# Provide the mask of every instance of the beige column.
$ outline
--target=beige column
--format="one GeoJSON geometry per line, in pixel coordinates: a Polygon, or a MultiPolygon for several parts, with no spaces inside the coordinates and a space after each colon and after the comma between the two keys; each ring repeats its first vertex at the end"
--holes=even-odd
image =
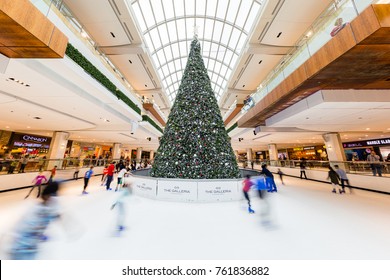
{"type": "Polygon", "coordinates": [[[48,154],[48,159],[50,159],[49,163],[48,161],[47,169],[50,170],[56,165],[58,169],[62,168],[63,159],[64,157],[68,141],[70,135],[68,132],[56,131],[53,135],[48,154]]]}

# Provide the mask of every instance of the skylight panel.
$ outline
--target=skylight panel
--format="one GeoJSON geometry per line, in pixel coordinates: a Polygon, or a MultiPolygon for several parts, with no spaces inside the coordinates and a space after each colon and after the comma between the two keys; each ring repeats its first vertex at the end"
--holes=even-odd
{"type": "Polygon", "coordinates": [[[174,62],[176,70],[183,70],[181,66],[180,59],[176,59],[174,62]]]}
{"type": "Polygon", "coordinates": [[[232,65],[231,63],[231,59],[233,55],[233,52],[231,50],[227,49],[226,49],[224,62],[228,64],[228,65],[232,65]]]}
{"type": "Polygon", "coordinates": [[[245,22],[247,18],[247,16],[250,10],[251,2],[253,1],[249,0],[242,0],[240,9],[239,9],[237,18],[235,24],[242,28],[244,27],[245,22]]]}
{"type": "Polygon", "coordinates": [[[186,0],[176,0],[178,1],[174,1],[175,13],[175,17],[178,18],[183,17],[185,16],[184,9],[184,1],[186,0]]]}
{"type": "Polygon", "coordinates": [[[195,5],[194,0],[185,0],[185,12],[186,16],[194,16],[195,14],[195,5]]]}
{"type": "Polygon", "coordinates": [[[247,16],[247,20],[245,24],[244,29],[248,34],[251,28],[252,28],[253,24],[256,19],[256,17],[260,8],[260,4],[259,4],[256,2],[254,2],[252,7],[250,10],[248,15],[247,16]]]}
{"type": "Polygon", "coordinates": [[[163,7],[166,19],[169,20],[174,18],[174,8],[172,0],[164,0],[163,5],[163,7]]]}
{"type": "Polygon", "coordinates": [[[197,17],[201,17],[205,15],[206,0],[198,0],[194,3],[196,3],[196,15],[197,17]]]}
{"type": "Polygon", "coordinates": [[[190,18],[186,18],[186,27],[187,37],[189,38],[193,38],[194,34],[194,31],[195,21],[193,17],[188,17],[190,18]]]}
{"type": "Polygon", "coordinates": [[[185,19],[180,19],[178,20],[177,21],[177,29],[179,40],[183,40],[187,39],[186,36],[186,32],[185,19]]]}
{"type": "Polygon", "coordinates": [[[230,36],[233,28],[232,27],[231,25],[227,24],[224,25],[224,30],[222,34],[221,43],[225,45],[228,45],[229,43],[230,36]]]}
{"type": "MultiPolygon", "coordinates": [[[[181,56],[187,57],[188,56],[187,53],[187,46],[186,41],[182,41],[179,43],[180,53],[181,51],[181,56]]],[[[187,59],[186,60],[187,62],[187,59]]]]}
{"type": "Polygon", "coordinates": [[[163,49],[160,50],[156,53],[158,58],[158,63],[161,63],[159,64],[164,65],[166,62],[165,55],[163,49]]]}
{"type": "Polygon", "coordinates": [[[139,20],[137,21],[139,25],[141,30],[146,30],[147,28],[146,24],[142,16],[143,14],[140,9],[139,4],[138,2],[132,6],[133,8],[134,13],[139,20]]]}
{"type": "Polygon", "coordinates": [[[158,30],[160,34],[160,37],[162,42],[162,46],[163,46],[167,45],[170,41],[168,33],[166,24],[161,24],[163,25],[158,26],[158,30]]]}
{"type": "Polygon", "coordinates": [[[150,5],[149,1],[139,1],[140,8],[141,10],[148,29],[152,26],[156,24],[155,20],[154,19],[153,11],[150,5]]]}
{"type": "Polygon", "coordinates": [[[217,13],[216,17],[220,19],[225,19],[226,14],[229,1],[225,1],[227,0],[223,1],[218,1],[217,12],[217,13]]]}
{"type": "Polygon", "coordinates": [[[209,40],[213,39],[212,38],[212,34],[214,22],[214,20],[208,19],[206,19],[206,23],[205,23],[207,27],[206,29],[205,27],[204,38],[204,39],[209,40]]]}
{"type": "Polygon", "coordinates": [[[161,23],[161,22],[165,21],[165,19],[163,7],[161,3],[161,0],[153,0],[152,2],[155,18],[156,16],[156,20],[157,24],[161,23]]]}
{"type": "Polygon", "coordinates": [[[153,46],[155,49],[159,49],[162,46],[158,31],[158,29],[157,28],[153,28],[149,33],[152,41],[153,42],[153,46]]]}
{"type": "Polygon", "coordinates": [[[216,60],[221,61],[223,61],[225,55],[226,49],[225,47],[221,46],[220,45],[216,58],[216,60]]]}
{"type": "Polygon", "coordinates": [[[172,47],[168,46],[164,48],[166,59],[168,61],[172,61],[174,59],[171,48],[172,47]]]}
{"type": "Polygon", "coordinates": [[[223,24],[221,21],[217,21],[215,22],[213,38],[216,41],[218,41],[220,38],[222,34],[223,24]]]}
{"type": "Polygon", "coordinates": [[[176,30],[176,26],[175,21],[170,21],[168,22],[167,23],[167,27],[168,29],[171,42],[174,42],[178,40],[178,38],[176,30]]]}
{"type": "Polygon", "coordinates": [[[239,29],[235,28],[233,28],[233,30],[231,40],[231,47],[232,45],[234,49],[236,42],[238,42],[239,38],[240,38],[241,32],[239,29]]]}
{"type": "Polygon", "coordinates": [[[212,16],[210,17],[214,17],[216,13],[216,11],[218,0],[208,0],[207,3],[207,12],[206,10],[207,15],[212,16]]]}
{"type": "Polygon", "coordinates": [[[146,45],[150,48],[154,48],[154,46],[152,40],[150,36],[150,33],[148,33],[144,35],[144,38],[146,42],[146,45]]]}
{"type": "Polygon", "coordinates": [[[238,0],[234,1],[230,1],[229,6],[228,12],[226,17],[226,21],[230,23],[234,23],[237,16],[237,14],[241,1],[237,1],[238,0]]]}

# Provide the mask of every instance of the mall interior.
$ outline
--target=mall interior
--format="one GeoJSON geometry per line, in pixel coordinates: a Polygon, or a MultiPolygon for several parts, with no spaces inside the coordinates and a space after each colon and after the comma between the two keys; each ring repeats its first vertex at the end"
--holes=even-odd
{"type": "MultiPolygon", "coordinates": [[[[268,244],[271,255],[250,253],[247,258],[300,258],[341,259],[389,258],[381,246],[390,232],[383,215],[389,210],[388,196],[390,192],[390,0],[233,0],[1,0],[0,5],[0,160],[0,189],[1,211],[9,214],[1,223],[3,234],[21,212],[32,206],[22,198],[39,170],[48,173],[56,165],[60,179],[69,186],[64,195],[67,205],[74,203],[81,220],[92,224],[83,224],[78,228],[98,228],[98,222],[88,219],[93,212],[108,220],[113,218],[95,204],[109,199],[100,187],[100,177],[106,164],[120,159],[134,162],[139,169],[150,169],[178,90],[189,53],[191,40],[196,36],[201,44],[202,54],[231,144],[240,167],[244,170],[259,170],[264,162],[272,172],[282,171],[287,181],[294,189],[282,188],[271,203],[277,211],[274,218],[284,230],[272,231],[273,238],[283,238],[286,246],[298,246],[287,253],[268,244]],[[332,201],[328,177],[328,166],[337,164],[346,172],[356,196],[326,209],[332,201]],[[299,229],[290,235],[300,240],[294,245],[286,241],[286,231],[295,227],[286,216],[291,212],[302,217],[312,214],[294,225],[303,230],[315,215],[330,222],[302,234],[299,229]],[[330,218],[321,209],[342,218],[333,225],[351,238],[336,255],[332,249],[338,238],[331,236],[329,242],[322,243],[327,233],[333,234],[330,218]],[[93,165],[96,176],[92,179],[91,196],[83,199],[79,195],[82,182],[71,180],[77,168],[81,177],[93,165]],[[381,232],[374,245],[356,249],[366,234],[372,235],[381,232]],[[312,242],[323,246],[315,255],[304,241],[306,234],[312,238],[312,242]],[[308,180],[300,180],[300,163],[305,162],[308,180]],[[291,198],[307,202],[310,211],[292,202],[291,198]],[[352,217],[370,207],[361,222],[352,217]],[[342,228],[346,219],[353,220],[354,225],[348,229],[342,228]],[[375,165],[370,160],[373,151],[380,158],[375,165]],[[366,228],[355,237],[356,229],[366,228]],[[293,255],[299,248],[302,253],[293,255]],[[353,213],[345,211],[349,206],[353,213]]],[[[186,242],[184,238],[177,241],[174,253],[159,243],[154,248],[164,249],[165,254],[136,241],[146,237],[151,243],[153,228],[149,227],[126,235],[131,242],[126,245],[132,253],[117,253],[122,243],[116,240],[107,242],[107,232],[94,236],[87,233],[71,245],[59,238],[45,245],[41,259],[81,258],[205,258],[203,239],[196,239],[191,245],[193,255],[180,246],[186,242]],[[86,250],[94,245],[88,242],[84,251],[81,239],[99,242],[104,239],[108,247],[101,250],[86,250]]],[[[150,217],[161,230],[164,211],[174,215],[175,202],[153,201],[141,196],[132,199],[138,216],[130,218],[137,226],[150,217]]],[[[203,224],[210,226],[213,220],[208,213],[228,213],[256,238],[256,228],[248,228],[249,217],[241,219],[236,200],[233,205],[225,203],[206,204],[197,209],[196,204],[180,205],[184,215],[205,214],[203,224]]],[[[217,251],[210,253],[211,258],[245,258],[245,248],[230,251],[221,245],[217,251]]],[[[229,232],[225,240],[243,233],[236,228],[227,226],[229,219],[210,229],[211,233],[229,232]]],[[[196,228],[193,223],[179,228],[172,222],[167,227],[186,235],[185,227],[196,228]]],[[[169,231],[161,231],[159,239],[169,239],[169,231]]],[[[193,229],[197,236],[203,235],[198,229],[193,229]]],[[[261,233],[268,239],[269,229],[261,233]]]]}

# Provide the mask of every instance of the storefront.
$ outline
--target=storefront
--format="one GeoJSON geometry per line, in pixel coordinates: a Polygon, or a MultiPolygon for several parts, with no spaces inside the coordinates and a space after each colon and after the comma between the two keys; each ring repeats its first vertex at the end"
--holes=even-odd
{"type": "Polygon", "coordinates": [[[305,158],[303,159],[310,160],[328,160],[328,159],[325,146],[309,146],[305,147],[298,147],[286,150],[288,151],[288,158],[292,160],[299,160],[305,158]]]}
{"type": "Polygon", "coordinates": [[[36,135],[28,134],[13,133],[11,137],[10,144],[8,148],[9,151],[12,156],[17,158],[22,156],[27,155],[31,158],[46,156],[49,150],[51,141],[51,137],[40,136],[36,135]]]}
{"type": "Polygon", "coordinates": [[[381,161],[390,161],[390,138],[384,138],[380,139],[372,139],[363,141],[349,142],[343,143],[343,146],[347,161],[363,161],[367,160],[367,156],[372,152],[370,151],[375,151],[375,153],[381,157],[381,161]]]}

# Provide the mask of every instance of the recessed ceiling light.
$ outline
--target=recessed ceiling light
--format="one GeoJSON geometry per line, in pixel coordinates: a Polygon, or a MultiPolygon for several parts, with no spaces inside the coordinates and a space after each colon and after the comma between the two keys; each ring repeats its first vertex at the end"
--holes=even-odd
{"type": "Polygon", "coordinates": [[[366,130],[370,130],[370,128],[366,128],[366,130]]]}

